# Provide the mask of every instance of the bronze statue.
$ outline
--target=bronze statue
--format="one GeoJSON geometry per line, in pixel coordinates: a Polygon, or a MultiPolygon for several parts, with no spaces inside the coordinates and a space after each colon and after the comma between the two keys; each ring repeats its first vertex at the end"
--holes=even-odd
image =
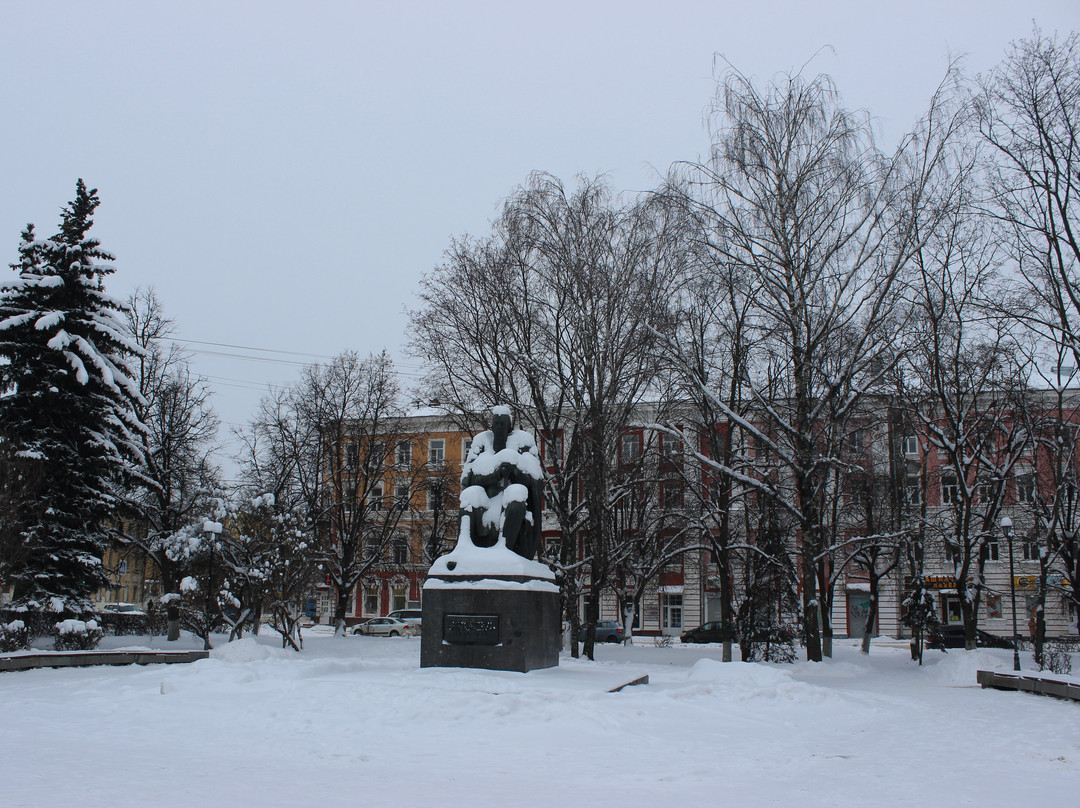
{"type": "Polygon", "coordinates": [[[524,558],[533,560],[539,547],[542,511],[541,506],[543,473],[533,437],[522,430],[513,430],[510,409],[496,406],[492,411],[492,429],[476,435],[462,472],[461,521],[469,520],[468,535],[476,547],[493,547],[502,539],[506,547],[524,558]]]}

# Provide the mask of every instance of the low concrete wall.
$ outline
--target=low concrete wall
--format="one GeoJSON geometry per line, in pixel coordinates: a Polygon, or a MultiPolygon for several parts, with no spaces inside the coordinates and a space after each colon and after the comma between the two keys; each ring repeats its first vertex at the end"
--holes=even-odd
{"type": "Polygon", "coordinates": [[[984,688],[990,688],[1026,692],[1080,702],[1080,684],[1076,684],[1038,677],[979,670],[977,674],[977,682],[984,688]]]}
{"type": "Polygon", "coordinates": [[[0,672],[43,668],[82,667],[104,665],[137,665],[188,663],[207,658],[210,653],[200,650],[190,651],[118,651],[29,654],[13,656],[0,656],[0,672]]]}

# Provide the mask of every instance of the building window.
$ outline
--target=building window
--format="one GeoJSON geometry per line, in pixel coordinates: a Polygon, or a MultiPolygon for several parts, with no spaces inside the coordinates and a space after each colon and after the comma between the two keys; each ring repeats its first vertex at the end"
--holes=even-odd
{"type": "Polygon", "coordinates": [[[941,500],[942,504],[956,504],[959,500],[959,490],[957,478],[954,474],[943,474],[941,477],[941,500]]]}
{"type": "Polygon", "coordinates": [[[468,460],[468,455],[471,450],[473,439],[470,437],[462,439],[461,443],[462,447],[461,452],[461,458],[463,463],[468,460]]]}
{"type": "Polygon", "coordinates": [[[426,489],[426,510],[433,512],[441,509],[443,502],[443,485],[437,484],[429,484],[426,489]]]}
{"type": "Polygon", "coordinates": [[[983,481],[978,484],[977,489],[977,494],[979,502],[985,504],[993,502],[996,496],[996,488],[995,481],[983,481]]]}
{"type": "Polygon", "coordinates": [[[1033,503],[1035,499],[1035,478],[1033,473],[1029,472],[1016,475],[1017,495],[1017,503],[1033,503]]]}
{"type": "Polygon", "coordinates": [[[856,429],[847,434],[847,443],[849,452],[856,454],[862,453],[865,448],[866,442],[866,434],[864,430],[860,429],[856,429]]]}
{"type": "Polygon", "coordinates": [[[354,442],[349,442],[344,444],[343,451],[343,467],[348,471],[354,471],[358,468],[359,462],[359,446],[354,442]]]}
{"type": "Polygon", "coordinates": [[[683,596],[680,594],[661,594],[661,608],[662,628],[669,629],[682,629],[682,622],[683,596]]]}
{"type": "Polygon", "coordinates": [[[391,607],[391,611],[401,610],[407,608],[407,601],[405,588],[401,586],[395,586],[392,591],[391,607]]]}
{"type": "Polygon", "coordinates": [[[633,462],[640,456],[640,436],[636,434],[627,434],[622,436],[621,441],[621,458],[623,462],[633,462]]]}
{"type": "Polygon", "coordinates": [[[561,433],[552,438],[545,438],[543,442],[544,458],[545,462],[550,465],[561,461],[563,454],[563,445],[561,433]]]}
{"type": "Polygon", "coordinates": [[[408,483],[399,482],[395,484],[395,504],[400,508],[407,508],[410,500],[410,488],[408,483]]]}
{"type": "Polygon", "coordinates": [[[429,439],[428,456],[428,462],[430,466],[441,467],[445,462],[445,439],[429,439]]]}
{"type": "MultiPolygon", "coordinates": [[[[407,539],[395,539],[392,545],[392,553],[393,563],[400,565],[404,565],[409,563],[409,547],[407,539]]],[[[403,606],[398,606],[394,608],[406,608],[403,606]]]]}
{"type": "Polygon", "coordinates": [[[673,435],[662,433],[660,437],[661,441],[661,451],[664,457],[670,460],[674,460],[680,457],[682,453],[682,440],[673,435]]]}
{"type": "Polygon", "coordinates": [[[364,596],[363,611],[365,615],[377,615],[379,612],[379,600],[377,588],[371,587],[367,587],[364,591],[364,596]]]}
{"type": "Polygon", "coordinates": [[[411,465],[412,453],[412,445],[410,440],[402,440],[397,442],[395,450],[395,465],[401,468],[406,468],[411,465]]]}
{"type": "Polygon", "coordinates": [[[366,539],[365,546],[366,554],[368,559],[380,559],[382,555],[382,543],[379,537],[375,536],[371,536],[366,539]]]}
{"type": "Polygon", "coordinates": [[[944,604],[943,602],[945,623],[951,625],[963,624],[962,607],[959,597],[954,595],[943,596],[944,604]]]}
{"type": "Polygon", "coordinates": [[[921,489],[921,482],[919,476],[908,476],[906,480],[904,492],[906,502],[910,505],[920,505],[922,500],[921,489]]]}
{"type": "Polygon", "coordinates": [[[919,447],[918,436],[911,434],[913,435],[907,435],[902,438],[901,446],[903,454],[910,456],[918,456],[919,452],[919,447]]]}
{"type": "Polygon", "coordinates": [[[669,480],[661,483],[661,506],[664,508],[682,508],[684,505],[684,487],[681,480],[669,480]]]}
{"type": "Polygon", "coordinates": [[[1023,541],[1021,544],[1022,548],[1023,560],[1028,561],[1035,561],[1039,560],[1039,547],[1037,542],[1031,541],[1023,541]]]}
{"type": "Polygon", "coordinates": [[[375,511],[382,511],[384,506],[383,497],[383,489],[382,485],[372,487],[368,497],[369,509],[375,511]]]}
{"type": "Polygon", "coordinates": [[[996,538],[991,538],[984,543],[982,551],[983,555],[983,560],[988,561],[999,561],[999,551],[1000,553],[999,543],[996,538]]]}

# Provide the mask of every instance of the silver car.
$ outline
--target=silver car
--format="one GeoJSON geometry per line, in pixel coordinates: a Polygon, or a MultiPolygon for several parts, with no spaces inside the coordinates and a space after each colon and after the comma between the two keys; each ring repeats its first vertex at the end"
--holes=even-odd
{"type": "Polygon", "coordinates": [[[388,636],[392,637],[405,636],[411,636],[416,632],[407,622],[393,617],[377,617],[360,624],[354,628],[353,633],[372,636],[388,636]]]}

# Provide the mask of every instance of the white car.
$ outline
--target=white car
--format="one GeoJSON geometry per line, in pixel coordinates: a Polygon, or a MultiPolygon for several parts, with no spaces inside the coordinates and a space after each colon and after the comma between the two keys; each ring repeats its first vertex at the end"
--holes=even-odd
{"type": "Polygon", "coordinates": [[[387,616],[404,621],[414,628],[416,633],[420,633],[422,625],[422,609],[401,609],[390,612],[387,616]]]}
{"type": "Polygon", "coordinates": [[[413,636],[415,632],[414,628],[404,621],[393,617],[376,617],[354,627],[353,634],[359,634],[375,636],[388,636],[392,637],[405,636],[413,636]]]}

